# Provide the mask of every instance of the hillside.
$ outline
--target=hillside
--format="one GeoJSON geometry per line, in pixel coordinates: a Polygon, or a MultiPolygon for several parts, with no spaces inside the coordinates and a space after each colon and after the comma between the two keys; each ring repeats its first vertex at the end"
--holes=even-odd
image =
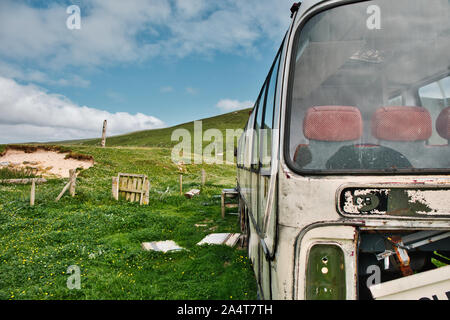
{"type": "MultiPolygon", "coordinates": [[[[94,166],[80,172],[77,179],[76,196],[64,195],[58,203],[55,199],[66,183],[68,179],[52,179],[36,187],[36,205],[30,206],[30,185],[16,185],[0,184],[0,272],[0,300],[66,300],[95,300],[99,299],[148,300],[197,299],[201,300],[256,299],[256,284],[251,265],[245,250],[223,246],[196,246],[209,233],[240,232],[238,217],[234,215],[221,216],[220,195],[222,189],[234,187],[236,182],[236,167],[231,165],[188,164],[181,167],[171,161],[170,136],[175,128],[193,129],[193,124],[189,123],[172,128],[133,133],[108,139],[108,148],[98,147],[99,140],[60,142],[59,146],[45,147],[52,150],[71,151],[71,155],[83,155],[95,158],[94,166]],[[148,175],[151,184],[150,204],[146,206],[113,199],[111,195],[111,178],[120,172],[148,175]],[[141,242],[172,240],[187,250],[171,253],[149,252],[142,250],[141,242]],[[81,287],[78,291],[67,288],[68,266],[79,266],[81,274],[81,287]],[[189,199],[180,194],[179,177],[183,173],[183,192],[196,188],[202,190],[199,196],[189,199]],[[201,186],[202,168],[206,173],[206,184],[201,186]]],[[[221,130],[244,127],[248,111],[243,111],[203,120],[204,129],[216,128],[221,130]]],[[[5,146],[0,146],[0,152],[5,151],[5,146]]],[[[37,146],[22,146],[29,149],[37,146]]]]}
{"type": "MultiPolygon", "coordinates": [[[[177,129],[188,129],[193,135],[194,126],[194,122],[187,123],[168,128],[142,131],[135,132],[131,133],[107,138],[107,146],[111,147],[122,146],[149,147],[171,147],[177,144],[178,142],[172,142],[171,139],[172,132],[177,129]]],[[[245,109],[201,120],[202,122],[203,131],[210,129],[217,129],[221,130],[225,138],[225,129],[243,129],[248,119],[250,109],[245,109]]],[[[63,142],[64,145],[73,144],[91,146],[100,146],[101,138],[97,139],[70,141],[63,142]]]]}

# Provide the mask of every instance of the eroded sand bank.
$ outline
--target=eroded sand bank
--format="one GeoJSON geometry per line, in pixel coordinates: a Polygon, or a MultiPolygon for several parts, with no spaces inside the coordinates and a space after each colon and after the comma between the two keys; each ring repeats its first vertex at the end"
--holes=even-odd
{"type": "Polygon", "coordinates": [[[32,153],[25,153],[24,151],[14,150],[8,150],[0,159],[0,167],[23,168],[30,168],[37,171],[38,174],[47,177],[56,176],[58,177],[69,178],[69,170],[79,168],[86,169],[91,167],[94,165],[94,161],[90,160],[85,160],[65,159],[67,153],[60,153],[52,151],[38,150],[32,153]]]}

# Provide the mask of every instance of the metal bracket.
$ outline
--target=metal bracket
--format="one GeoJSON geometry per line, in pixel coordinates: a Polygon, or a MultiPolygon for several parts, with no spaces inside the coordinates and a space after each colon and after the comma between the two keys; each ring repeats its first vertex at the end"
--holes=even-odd
{"type": "Polygon", "coordinates": [[[390,250],[387,250],[381,253],[376,255],[377,261],[384,260],[384,270],[390,269],[389,268],[390,264],[389,263],[389,259],[391,255],[395,254],[395,252],[390,250]]]}
{"type": "Polygon", "coordinates": [[[376,255],[377,260],[379,261],[384,259],[384,266],[386,271],[389,267],[389,257],[395,254],[399,262],[401,271],[404,275],[408,275],[412,274],[410,267],[410,258],[408,254],[408,250],[414,249],[437,241],[450,237],[450,232],[436,231],[424,231],[422,232],[417,232],[400,238],[396,238],[390,237],[388,239],[393,245],[394,250],[386,250],[383,252],[376,255]]]}
{"type": "Polygon", "coordinates": [[[294,14],[298,11],[301,5],[301,2],[296,2],[298,3],[294,3],[291,8],[290,10],[291,12],[291,18],[293,18],[294,14]]]}

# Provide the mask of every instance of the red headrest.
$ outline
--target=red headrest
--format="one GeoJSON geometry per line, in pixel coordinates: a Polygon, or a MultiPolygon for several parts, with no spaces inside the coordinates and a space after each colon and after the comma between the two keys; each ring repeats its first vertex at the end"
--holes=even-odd
{"type": "Polygon", "coordinates": [[[432,122],[430,114],[426,109],[419,107],[394,106],[392,107],[383,107],[377,110],[372,118],[372,135],[378,139],[392,141],[415,141],[428,140],[432,134],[432,122]]]}
{"type": "Polygon", "coordinates": [[[349,141],[359,139],[362,135],[362,118],[359,109],[349,106],[320,106],[316,107],[313,107],[308,110],[304,119],[303,131],[306,138],[311,140],[328,141],[349,141]]]}
{"type": "Polygon", "coordinates": [[[448,107],[441,112],[436,122],[436,129],[440,136],[445,139],[450,140],[450,107],[448,107]]]}

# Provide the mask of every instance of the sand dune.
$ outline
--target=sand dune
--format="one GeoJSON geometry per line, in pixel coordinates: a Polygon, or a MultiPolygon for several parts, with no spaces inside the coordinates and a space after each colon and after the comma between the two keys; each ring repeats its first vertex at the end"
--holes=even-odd
{"type": "Polygon", "coordinates": [[[94,162],[86,160],[65,159],[66,153],[61,153],[50,151],[41,150],[31,153],[27,153],[17,150],[8,150],[4,156],[0,157],[0,167],[8,166],[14,168],[31,168],[37,171],[37,173],[43,176],[48,177],[54,176],[66,178],[69,177],[69,170],[79,168],[87,169],[93,166],[94,162]]]}

